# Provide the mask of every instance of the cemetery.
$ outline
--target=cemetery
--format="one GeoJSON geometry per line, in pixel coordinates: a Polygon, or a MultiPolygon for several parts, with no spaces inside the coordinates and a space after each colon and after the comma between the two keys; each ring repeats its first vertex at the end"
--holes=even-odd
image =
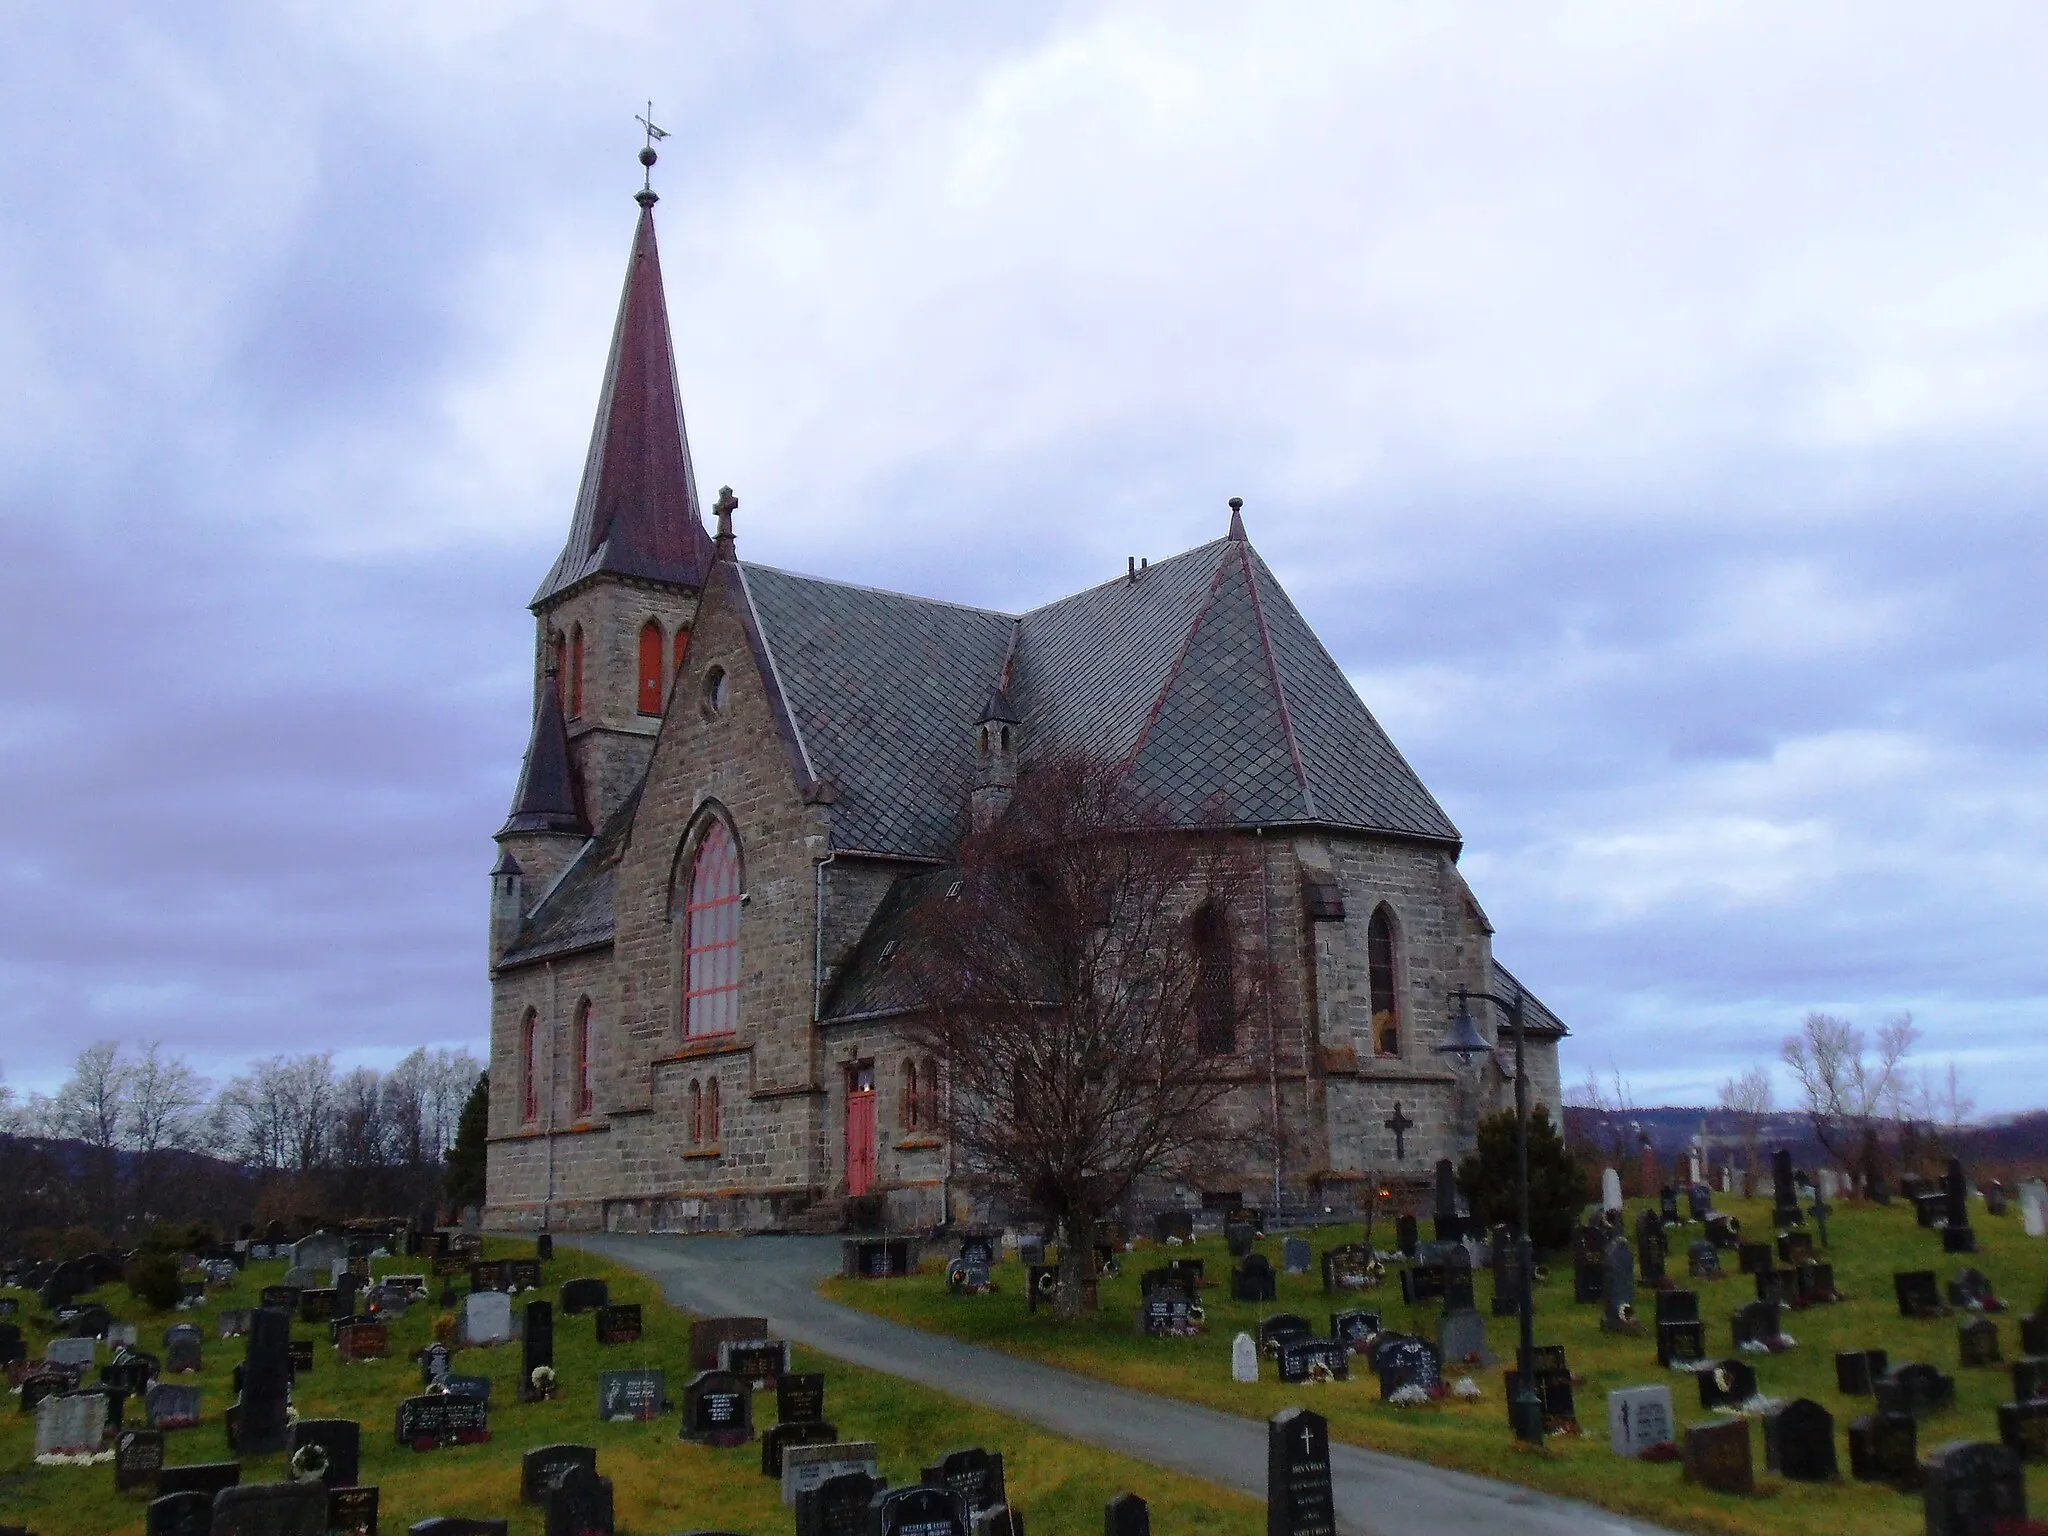
{"type": "Polygon", "coordinates": [[[869,1494],[915,1490],[931,1471],[959,1493],[977,1532],[992,1528],[987,1487],[1015,1513],[1015,1528],[1099,1530],[1108,1500],[1134,1491],[1169,1530],[1251,1536],[1263,1512],[1254,1499],[1072,1442],[895,1379],[789,1349],[757,1319],[694,1319],[666,1304],[648,1281],[563,1245],[542,1265],[532,1240],[484,1239],[475,1258],[324,1255],[301,1243],[300,1266],[325,1283],[350,1262],[364,1270],[352,1285],[284,1286],[291,1253],[223,1265],[193,1306],[155,1313],[104,1271],[52,1288],[0,1287],[0,1350],[13,1392],[0,1406],[0,1528],[57,1536],[325,1536],[331,1532],[401,1535],[434,1518],[506,1523],[445,1526],[447,1532],[545,1533],[722,1531],[767,1536],[864,1530],[869,1494]],[[871,1477],[857,1512],[840,1504],[871,1477]],[[534,1391],[534,1372],[552,1373],[548,1391],[534,1391]]]}
{"type": "Polygon", "coordinates": [[[2012,1486],[2025,1488],[2033,1520],[2048,1513],[2048,1243],[2010,1203],[1996,1216],[1985,1199],[1914,1201],[1774,1201],[1767,1171],[1762,1198],[1630,1201],[1606,1222],[1593,1202],[1573,1251],[1539,1256],[1533,1294],[1536,1392],[1548,1432],[1539,1448],[1516,1440],[1507,1407],[1517,1375],[1513,1245],[1433,1240],[1428,1212],[1259,1236],[1155,1224],[1097,1282],[1096,1314],[1063,1326],[1029,1305],[1014,1249],[990,1268],[994,1289],[968,1296],[944,1284],[950,1252],[930,1244],[913,1277],[875,1281],[844,1274],[825,1283],[830,1300],[1103,1380],[1262,1420],[1300,1407],[1325,1421],[1329,1438],[1535,1487],[1684,1530],[1775,1536],[1784,1531],[1898,1534],[1966,1527],[1932,1523],[1944,1464],[1997,1481],[2002,1443],[2021,1452],[2012,1486]],[[1168,1281],[1201,1265],[1209,1278],[1186,1291],[1200,1327],[1147,1326],[1168,1281]],[[1348,1372],[1330,1368],[1338,1339],[1353,1351],[1348,1372]],[[1797,1202],[1798,1225],[1776,1226],[1797,1202]]]}

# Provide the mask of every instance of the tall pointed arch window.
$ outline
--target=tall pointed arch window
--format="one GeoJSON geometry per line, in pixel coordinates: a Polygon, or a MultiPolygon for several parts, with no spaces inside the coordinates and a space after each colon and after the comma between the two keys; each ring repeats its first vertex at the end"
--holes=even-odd
{"type": "Polygon", "coordinates": [[[1385,905],[1375,908],[1369,921],[1367,933],[1368,980],[1371,1012],[1371,1033],[1375,1055],[1383,1057],[1398,1057],[1401,1053],[1400,1024],[1396,999],[1395,970],[1395,934],[1391,916],[1385,905]]]}
{"type": "Polygon", "coordinates": [[[690,1082],[687,1092],[687,1119],[690,1145],[700,1145],[704,1142],[703,1103],[701,1083],[694,1079],[690,1082]]]}
{"type": "Polygon", "coordinates": [[[1226,913],[1217,902],[1206,901],[1195,912],[1191,926],[1195,963],[1195,1013],[1197,1048],[1204,1055],[1227,1055],[1236,1052],[1236,996],[1233,947],[1226,913]]]}
{"type": "Polygon", "coordinates": [[[936,1059],[927,1057],[923,1064],[923,1078],[919,1104],[923,1128],[937,1132],[942,1127],[941,1104],[939,1093],[938,1069],[936,1059]]]}
{"type": "Polygon", "coordinates": [[[704,1116],[705,1143],[714,1147],[720,1142],[722,1127],[721,1093],[719,1080],[714,1076],[705,1081],[704,1116]]]}
{"type": "Polygon", "coordinates": [[[686,627],[679,627],[674,636],[672,646],[672,654],[671,679],[680,680],[687,651],[690,630],[686,627]]]}
{"type": "Polygon", "coordinates": [[[684,925],[684,1033],[690,1037],[726,1034],[736,1029],[738,1016],[739,964],[740,871],[737,850],[725,822],[713,819],[701,840],[692,861],[684,925]]]}
{"type": "Polygon", "coordinates": [[[529,1125],[538,1119],[536,1058],[537,1052],[538,1028],[537,1012],[530,1008],[524,1016],[520,1027],[519,1044],[519,1078],[522,1121],[529,1125]]]}
{"type": "Polygon", "coordinates": [[[915,1132],[921,1125],[921,1116],[919,1074],[915,1059],[903,1062],[903,1084],[899,1110],[899,1121],[902,1129],[915,1132]]]}
{"type": "Polygon", "coordinates": [[[580,718],[583,708],[584,639],[582,625],[573,626],[569,638],[567,680],[567,703],[566,712],[569,718],[580,718]]]}
{"type": "Polygon", "coordinates": [[[578,1119],[586,1118],[591,1112],[593,1105],[590,1053],[590,1024],[591,1004],[589,998],[583,998],[578,1005],[574,1026],[575,1112],[578,1119]]]}
{"type": "Polygon", "coordinates": [[[637,709],[642,716],[659,716],[663,711],[663,638],[659,622],[650,618],[639,632],[638,657],[637,709]]]}

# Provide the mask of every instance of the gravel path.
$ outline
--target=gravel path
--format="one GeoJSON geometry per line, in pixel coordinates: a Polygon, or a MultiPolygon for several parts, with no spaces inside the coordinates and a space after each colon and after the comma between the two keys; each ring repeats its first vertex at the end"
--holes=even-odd
{"type": "MultiPolygon", "coordinates": [[[[1265,1424],[1109,1384],[855,1312],[819,1297],[815,1285],[838,1268],[837,1239],[784,1237],[698,1238],[609,1235],[561,1237],[659,1281],[668,1300],[699,1315],[766,1315],[778,1335],[852,1363],[961,1397],[1081,1441],[1265,1498],[1265,1424]]],[[[1332,1467],[1338,1529],[1347,1536],[1666,1536],[1664,1528],[1521,1487],[1333,1442],[1332,1467]]]]}

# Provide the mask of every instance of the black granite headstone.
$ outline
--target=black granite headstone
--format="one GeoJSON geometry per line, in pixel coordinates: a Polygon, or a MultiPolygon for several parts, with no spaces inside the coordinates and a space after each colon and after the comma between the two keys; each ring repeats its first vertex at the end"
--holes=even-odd
{"type": "Polygon", "coordinates": [[[291,1428],[288,1450],[295,1458],[303,1446],[317,1446],[324,1455],[326,1468],[319,1479],[329,1488],[352,1485],[359,1483],[361,1426],[355,1421],[343,1419],[302,1419],[295,1422],[291,1428]]]}
{"type": "Polygon", "coordinates": [[[2026,1521],[2025,1479],[2020,1461],[2007,1447],[1996,1443],[1959,1441],[1947,1443],[1929,1454],[1924,1464],[1923,1504],[1926,1536],[1989,1536],[2001,1523],[2026,1521]]]}
{"type": "Polygon", "coordinates": [[[235,1445],[238,1454],[245,1457],[279,1453],[286,1448],[289,1429],[287,1418],[291,1378],[289,1315],[271,1308],[260,1308],[254,1313],[245,1343],[244,1372],[235,1445]]]}
{"type": "Polygon", "coordinates": [[[751,1418],[752,1388],[733,1373],[713,1370],[698,1373],[685,1387],[680,1437],[716,1446],[734,1446],[753,1439],[751,1418]]]}
{"type": "Polygon", "coordinates": [[[1268,1420],[1267,1536],[1334,1536],[1335,1522],[1327,1424],[1321,1415],[1301,1408],[1286,1408],[1268,1420]]]}
{"type": "Polygon", "coordinates": [[[1767,1470],[1774,1471],[1791,1481],[1825,1482],[1834,1480],[1839,1474],[1832,1416],[1822,1405],[1801,1397],[1764,1414],[1764,1435],[1767,1470]]]}

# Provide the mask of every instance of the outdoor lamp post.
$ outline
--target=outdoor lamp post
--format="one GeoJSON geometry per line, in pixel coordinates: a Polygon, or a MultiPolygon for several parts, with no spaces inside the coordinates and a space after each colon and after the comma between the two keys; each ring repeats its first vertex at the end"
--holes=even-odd
{"type": "Polygon", "coordinates": [[[1510,1421],[1519,1440],[1539,1446],[1544,1440],[1543,1405],[1533,1380],[1533,1313],[1527,1136],[1528,1116],[1524,1059],[1524,1009],[1520,992],[1510,1000],[1484,991],[1456,990],[1456,1012],[1436,1050],[1466,1063],[1492,1049],[1474,1024],[1468,1001],[1474,997],[1492,1003],[1506,1013],[1515,1049],[1516,1189],[1519,1218],[1517,1246],[1518,1387],[1510,1402],[1510,1421]]]}

